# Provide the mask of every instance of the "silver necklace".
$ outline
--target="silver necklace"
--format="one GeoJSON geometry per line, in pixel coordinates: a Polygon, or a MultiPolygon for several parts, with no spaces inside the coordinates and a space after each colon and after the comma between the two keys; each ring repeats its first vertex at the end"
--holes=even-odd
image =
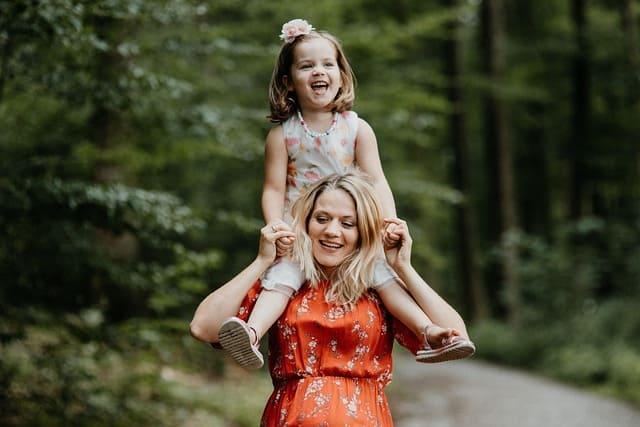
{"type": "Polygon", "coordinates": [[[336,128],[337,124],[337,120],[338,114],[337,112],[334,113],[332,121],[330,127],[327,131],[319,133],[312,131],[308,126],[304,120],[300,111],[301,110],[297,110],[297,114],[300,122],[305,132],[313,138],[315,138],[323,136],[327,136],[334,132],[336,128]]]}

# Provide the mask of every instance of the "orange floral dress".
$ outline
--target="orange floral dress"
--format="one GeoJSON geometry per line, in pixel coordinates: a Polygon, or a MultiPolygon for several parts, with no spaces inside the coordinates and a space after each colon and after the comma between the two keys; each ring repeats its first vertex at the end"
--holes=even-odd
{"type": "MultiPolygon", "coordinates": [[[[356,304],[354,310],[346,310],[341,306],[325,302],[324,291],[329,284],[325,283],[315,289],[305,284],[290,301],[283,314],[269,332],[269,368],[274,387],[263,414],[261,426],[266,427],[354,427],[359,426],[374,427],[391,427],[393,423],[384,388],[392,380],[392,351],[394,339],[414,353],[419,349],[420,343],[416,336],[388,313],[375,291],[368,291],[356,304]]],[[[260,292],[258,281],[246,297],[237,316],[246,321],[260,292]]]]}

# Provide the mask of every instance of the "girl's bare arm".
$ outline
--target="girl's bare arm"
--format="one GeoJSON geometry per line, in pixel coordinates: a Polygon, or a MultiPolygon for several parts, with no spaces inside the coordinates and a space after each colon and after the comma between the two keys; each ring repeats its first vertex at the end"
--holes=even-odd
{"type": "Polygon", "coordinates": [[[384,173],[379,155],[377,140],[374,132],[370,125],[363,119],[359,119],[358,131],[356,145],[355,160],[361,170],[370,176],[373,181],[374,187],[382,205],[383,211],[383,215],[388,218],[396,218],[396,209],[394,199],[389,185],[384,173]]]}
{"type": "Polygon", "coordinates": [[[265,158],[264,163],[265,177],[262,194],[261,204],[265,223],[271,223],[277,220],[283,221],[288,158],[281,124],[271,130],[266,138],[265,147],[265,158]]]}

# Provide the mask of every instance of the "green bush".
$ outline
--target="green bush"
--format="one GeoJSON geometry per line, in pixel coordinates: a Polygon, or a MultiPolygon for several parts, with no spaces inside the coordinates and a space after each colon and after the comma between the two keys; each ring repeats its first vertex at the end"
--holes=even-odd
{"type": "Polygon", "coordinates": [[[120,325],[108,325],[100,311],[94,309],[56,317],[41,311],[29,310],[21,321],[7,320],[2,322],[0,348],[0,425],[10,427],[66,426],[77,425],[92,427],[132,427],[152,425],[159,427],[190,426],[252,427],[258,424],[264,405],[272,387],[265,370],[255,373],[247,373],[226,363],[224,353],[199,342],[188,335],[188,323],[182,319],[150,320],[131,320],[120,325]]]}
{"type": "Polygon", "coordinates": [[[471,328],[470,333],[478,348],[478,356],[492,361],[513,366],[529,366],[534,364],[540,352],[537,343],[530,334],[523,336],[518,330],[498,321],[490,320],[477,323],[471,328]]]}
{"type": "Polygon", "coordinates": [[[630,400],[640,405],[640,352],[627,345],[622,344],[618,344],[609,348],[609,379],[613,389],[611,392],[616,395],[630,400]]]}

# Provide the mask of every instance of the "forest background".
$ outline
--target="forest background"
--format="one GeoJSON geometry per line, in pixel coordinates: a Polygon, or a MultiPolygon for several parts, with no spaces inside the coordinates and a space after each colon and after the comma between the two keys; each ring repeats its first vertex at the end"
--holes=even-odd
{"type": "Polygon", "coordinates": [[[7,426],[86,426],[192,425],[195,416],[205,425],[254,425],[270,389],[266,372],[257,373],[251,388],[232,387],[234,371],[227,358],[190,338],[187,326],[199,300],[245,265],[254,255],[262,220],[260,205],[264,137],[269,130],[267,88],[278,49],[281,24],[299,17],[340,37],[358,80],[355,110],[373,126],[400,216],[408,220],[415,240],[414,263],[432,285],[466,317],[481,359],[523,368],[640,404],[640,145],[640,64],[638,0],[550,0],[540,1],[470,0],[304,0],[294,1],[228,0],[0,0],[0,424],[7,426]]]}

